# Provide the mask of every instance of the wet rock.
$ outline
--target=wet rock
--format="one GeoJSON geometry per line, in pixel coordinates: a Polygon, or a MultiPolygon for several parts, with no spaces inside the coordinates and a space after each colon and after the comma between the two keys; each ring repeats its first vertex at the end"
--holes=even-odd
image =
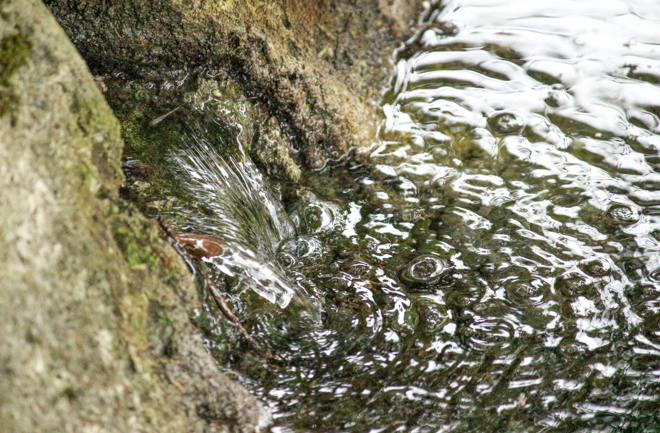
{"type": "MultiPolygon", "coordinates": [[[[86,1],[83,7],[74,2],[46,1],[96,75],[104,77],[110,101],[114,99],[111,81],[141,81],[146,85],[142,91],[168,111],[162,93],[176,94],[225,72],[251,102],[261,104],[265,115],[262,122],[272,115],[286,130],[284,134],[292,146],[300,149],[299,162],[308,167],[317,168],[334,153],[345,153],[349,147],[370,142],[375,129],[375,109],[368,91],[384,80],[390,71],[383,66],[400,39],[410,32],[409,24],[421,9],[421,3],[410,0],[393,2],[319,2],[315,0],[300,0],[284,2],[258,1],[225,1],[221,6],[203,1],[166,0],[155,4],[133,0],[120,0],[111,4],[98,0],[86,1]],[[186,72],[166,86],[158,84],[176,70],[186,72]]],[[[223,89],[209,92],[208,96],[218,98],[223,89]]],[[[130,101],[126,95],[116,99],[117,104],[130,101]]]]}
{"type": "Polygon", "coordinates": [[[300,180],[301,173],[300,169],[290,155],[290,147],[288,143],[281,133],[280,127],[275,118],[271,118],[269,121],[260,126],[254,137],[250,151],[250,155],[257,166],[272,179],[288,182],[295,184],[300,180]]]}

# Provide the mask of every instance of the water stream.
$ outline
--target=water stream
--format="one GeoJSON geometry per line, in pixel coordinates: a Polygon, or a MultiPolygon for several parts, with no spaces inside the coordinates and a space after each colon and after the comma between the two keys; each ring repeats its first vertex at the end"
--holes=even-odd
{"type": "MultiPolygon", "coordinates": [[[[190,172],[223,172],[234,181],[203,178],[192,186],[201,198],[221,204],[214,214],[229,224],[247,215],[247,226],[258,220],[269,228],[241,241],[215,265],[228,275],[251,269],[248,280],[266,281],[255,293],[286,308],[272,308],[269,301],[246,306],[248,290],[234,292],[230,301],[254,337],[287,362],[285,367],[273,368],[247,350],[233,358],[233,367],[274,412],[274,432],[660,432],[660,77],[660,3],[643,0],[625,1],[451,0],[432,4],[421,19],[424,29],[395,53],[396,75],[382,101],[383,119],[378,136],[363,156],[328,165],[306,181],[306,192],[284,210],[253,169],[238,162],[215,161],[216,167],[196,164],[194,156],[180,161],[190,172]],[[302,309],[286,307],[294,294],[309,300],[310,320],[294,320],[302,309]],[[242,252],[241,245],[250,245],[257,254],[242,252]],[[251,185],[240,198],[238,185],[251,185]],[[228,190],[236,197],[219,199],[228,190]]],[[[212,223],[197,220],[197,229],[212,223]]]]}

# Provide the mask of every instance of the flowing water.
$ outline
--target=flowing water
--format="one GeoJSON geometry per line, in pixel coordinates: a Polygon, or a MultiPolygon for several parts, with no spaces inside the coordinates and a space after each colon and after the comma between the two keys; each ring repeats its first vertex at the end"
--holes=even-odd
{"type": "MultiPolygon", "coordinates": [[[[240,245],[261,245],[249,259],[265,265],[247,277],[267,283],[232,294],[230,301],[253,336],[286,362],[279,368],[270,367],[247,349],[231,360],[246,382],[274,410],[274,432],[655,432],[660,431],[660,57],[660,3],[651,1],[585,0],[452,0],[430,5],[421,19],[424,29],[395,54],[396,74],[382,104],[384,119],[373,145],[363,156],[328,165],[307,181],[306,190],[283,211],[261,181],[249,175],[247,165],[216,160],[217,167],[196,165],[195,155],[182,162],[190,173],[224,170],[225,180],[203,179],[195,185],[200,198],[212,201],[219,196],[202,192],[209,183],[221,191],[252,183],[262,210],[256,219],[269,226],[234,248],[234,255],[218,259],[218,268],[247,258],[240,245]],[[295,293],[311,302],[307,306],[321,312],[297,321],[301,308],[271,308],[255,299],[268,298],[285,307],[295,293]],[[239,294],[258,293],[250,307],[239,294]]],[[[219,207],[220,221],[235,221],[242,214],[219,207]]]]}

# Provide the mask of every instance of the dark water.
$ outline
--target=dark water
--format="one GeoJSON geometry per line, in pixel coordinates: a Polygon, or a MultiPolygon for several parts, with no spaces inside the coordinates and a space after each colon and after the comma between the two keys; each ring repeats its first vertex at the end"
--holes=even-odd
{"type": "MultiPolygon", "coordinates": [[[[394,55],[397,73],[383,101],[384,120],[371,148],[362,150],[369,164],[356,159],[323,169],[307,180],[306,191],[284,209],[269,195],[273,208],[260,217],[267,226],[283,219],[271,234],[257,234],[267,247],[268,264],[278,276],[264,278],[269,284],[278,279],[273,299],[287,306],[293,292],[306,301],[282,309],[260,299],[241,276],[229,299],[253,337],[286,362],[286,367],[274,368],[246,349],[230,358],[244,380],[274,410],[274,432],[660,432],[660,85],[660,2],[614,1],[464,0],[433,4],[421,18],[427,28],[394,55]]],[[[242,252],[216,260],[216,268],[235,264],[242,252]]],[[[231,178],[250,169],[246,164],[230,167],[231,178]]]]}

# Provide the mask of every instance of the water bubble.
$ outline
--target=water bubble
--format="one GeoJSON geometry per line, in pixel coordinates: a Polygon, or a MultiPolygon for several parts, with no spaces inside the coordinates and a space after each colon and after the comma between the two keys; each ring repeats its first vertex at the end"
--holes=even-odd
{"type": "Polygon", "coordinates": [[[606,216],[609,221],[615,224],[627,225],[636,223],[640,217],[639,211],[635,208],[629,206],[621,205],[612,205],[607,212],[606,216]]]}
{"type": "Polygon", "coordinates": [[[429,255],[425,255],[416,258],[406,265],[400,272],[400,276],[403,281],[412,285],[426,285],[438,282],[448,271],[448,266],[443,260],[437,257],[429,255]]]}
{"type": "Polygon", "coordinates": [[[488,124],[492,131],[496,133],[508,135],[511,134],[515,134],[521,132],[525,125],[525,123],[522,117],[512,112],[502,111],[503,112],[498,112],[489,116],[488,120],[488,124]]]}
{"type": "Polygon", "coordinates": [[[583,260],[579,265],[580,269],[590,276],[595,277],[600,277],[605,276],[611,273],[612,268],[610,262],[606,259],[602,257],[596,257],[583,260]]]}
{"type": "Polygon", "coordinates": [[[304,233],[316,234],[329,232],[335,229],[340,222],[340,215],[338,207],[333,204],[324,202],[314,199],[313,201],[301,204],[293,210],[290,216],[295,225],[304,233]]]}

